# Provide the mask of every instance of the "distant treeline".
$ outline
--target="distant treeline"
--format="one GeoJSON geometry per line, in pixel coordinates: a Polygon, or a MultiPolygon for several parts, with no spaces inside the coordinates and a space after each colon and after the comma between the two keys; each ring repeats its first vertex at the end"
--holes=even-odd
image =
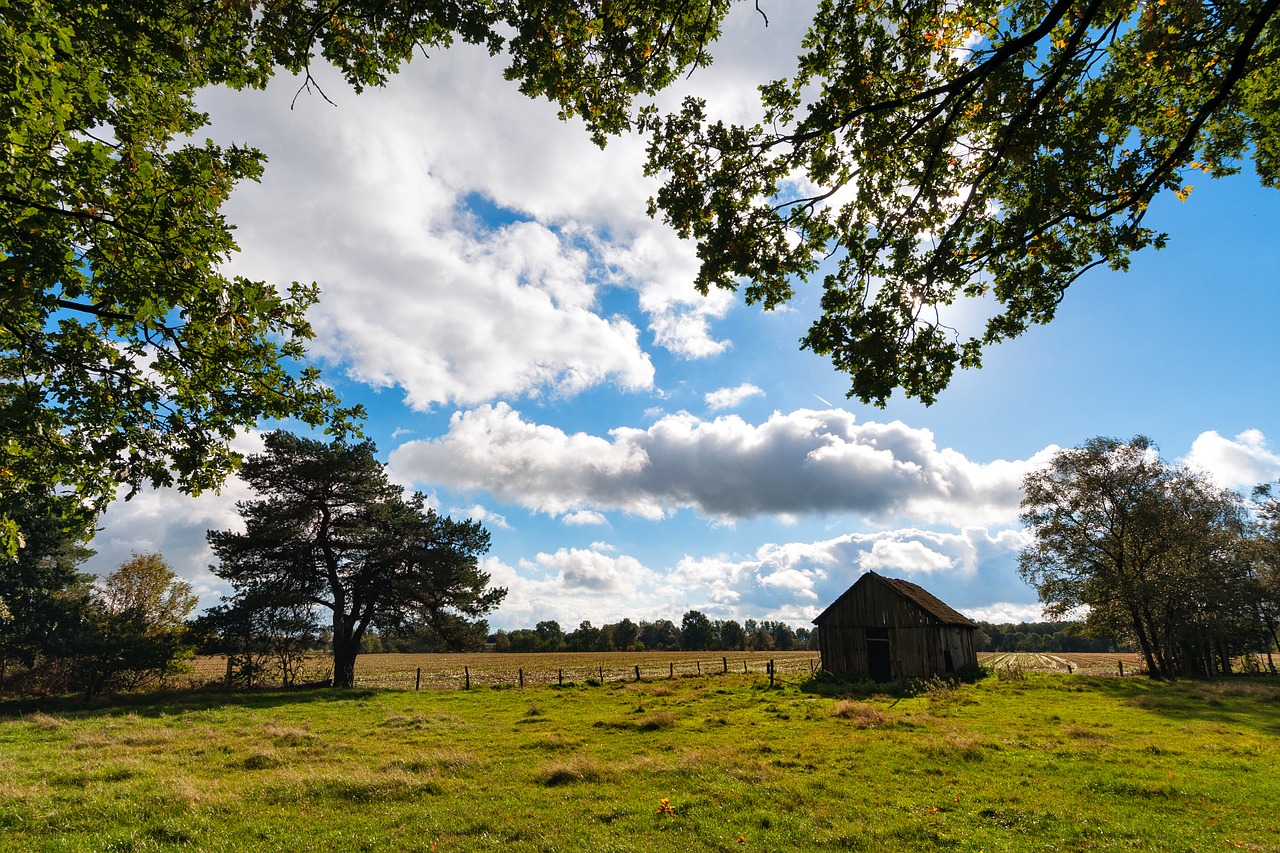
{"type": "MultiPolygon", "coordinates": [[[[781,621],[747,619],[741,623],[735,620],[712,620],[700,611],[692,610],[684,614],[679,624],[667,619],[653,621],[624,619],[618,622],[597,627],[584,620],[575,630],[567,632],[554,620],[542,620],[535,627],[496,632],[488,635],[486,647],[496,652],[683,651],[788,651],[816,649],[816,633],[805,627],[795,628],[781,621]]],[[[366,652],[427,652],[440,651],[427,635],[411,635],[366,636],[366,652]]]]}
{"type": "MultiPolygon", "coordinates": [[[[574,630],[566,633],[556,620],[543,620],[533,627],[490,633],[487,639],[487,649],[498,652],[681,651],[784,651],[817,649],[817,632],[806,627],[796,628],[778,621],[748,619],[741,623],[735,620],[713,620],[697,610],[687,612],[678,624],[666,619],[653,621],[627,619],[597,627],[585,620],[574,630]]],[[[1130,650],[1110,638],[1084,637],[1081,622],[1052,622],[997,624],[978,621],[977,650],[991,652],[1110,652],[1130,650]]],[[[446,651],[428,635],[384,635],[367,635],[365,652],[425,652],[446,651]]]]}
{"type": "Polygon", "coordinates": [[[1111,637],[1089,637],[1082,633],[1083,623],[1066,621],[1004,624],[978,622],[977,650],[988,652],[1060,652],[1103,653],[1133,650],[1125,646],[1121,646],[1111,637]]]}

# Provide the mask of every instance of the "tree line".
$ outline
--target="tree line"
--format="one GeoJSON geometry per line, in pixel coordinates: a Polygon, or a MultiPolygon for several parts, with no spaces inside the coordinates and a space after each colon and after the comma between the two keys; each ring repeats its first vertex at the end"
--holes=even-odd
{"type": "Polygon", "coordinates": [[[976,650],[981,652],[1101,653],[1131,651],[1131,646],[1117,641],[1114,637],[1103,635],[1091,635],[1082,621],[1057,621],[1026,623],[998,624],[979,621],[976,639],[976,650]]]}
{"type": "Polygon", "coordinates": [[[804,627],[796,628],[779,621],[748,619],[741,623],[735,620],[713,620],[698,610],[690,610],[683,615],[679,625],[667,619],[634,621],[628,618],[596,628],[588,621],[582,621],[576,630],[565,633],[556,621],[541,621],[534,628],[497,632],[490,638],[494,652],[674,651],[790,651],[816,648],[816,633],[804,627]]]}

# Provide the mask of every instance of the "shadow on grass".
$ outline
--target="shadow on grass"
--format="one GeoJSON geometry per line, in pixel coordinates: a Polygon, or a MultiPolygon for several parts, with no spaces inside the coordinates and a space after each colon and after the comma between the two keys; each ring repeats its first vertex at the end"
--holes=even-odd
{"type": "Polygon", "coordinates": [[[289,688],[265,688],[239,691],[205,690],[158,691],[88,699],[78,696],[12,698],[0,700],[0,719],[11,719],[35,713],[55,714],[60,716],[86,718],[133,714],[144,717],[155,717],[177,713],[235,707],[266,709],[287,706],[344,702],[362,699],[388,692],[400,692],[364,688],[340,689],[326,687],[304,686],[289,688]]]}
{"type": "Polygon", "coordinates": [[[908,698],[935,691],[949,689],[965,683],[974,683],[990,676],[989,672],[978,667],[974,667],[962,673],[925,679],[921,678],[899,679],[889,682],[879,682],[868,680],[853,681],[840,679],[825,672],[821,672],[804,680],[797,685],[801,691],[813,695],[837,699],[865,699],[875,695],[897,698],[908,698]]]}
{"type": "Polygon", "coordinates": [[[1280,737],[1280,678],[1253,676],[1210,680],[1188,680],[1165,682],[1136,678],[1092,677],[1077,679],[1093,691],[1113,698],[1126,705],[1172,719],[1221,725],[1237,729],[1246,729],[1267,737],[1280,737]]]}

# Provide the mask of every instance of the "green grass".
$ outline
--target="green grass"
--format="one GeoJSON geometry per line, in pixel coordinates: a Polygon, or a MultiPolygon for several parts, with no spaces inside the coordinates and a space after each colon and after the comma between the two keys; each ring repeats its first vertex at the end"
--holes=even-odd
{"type": "Polygon", "coordinates": [[[610,851],[764,850],[961,851],[1140,850],[1161,851],[1280,850],[1280,685],[1263,680],[1165,685],[1134,679],[1033,675],[895,697],[843,695],[826,685],[780,686],[738,676],[575,687],[444,692],[318,691],[130,698],[117,707],[0,705],[0,777],[0,837],[6,850],[397,850],[610,851]],[[675,813],[659,811],[665,797],[675,813]]]}

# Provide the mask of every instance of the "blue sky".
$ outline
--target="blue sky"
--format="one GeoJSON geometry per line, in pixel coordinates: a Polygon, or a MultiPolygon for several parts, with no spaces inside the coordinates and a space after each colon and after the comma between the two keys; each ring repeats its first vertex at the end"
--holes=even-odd
{"type": "MultiPolygon", "coordinates": [[[[548,105],[523,99],[482,52],[460,47],[416,63],[382,89],[356,96],[324,73],[319,77],[336,106],[306,94],[290,109],[298,81],[278,79],[266,93],[206,93],[215,139],[254,144],[271,158],[262,183],[239,188],[227,209],[243,250],[228,264],[234,273],[281,282],[315,279],[322,289],[313,354],[344,398],[369,408],[368,432],[398,481],[427,493],[442,512],[485,520],[494,542],[485,567],[510,595],[489,621],[495,627],[679,617],[693,607],[715,618],[770,618],[804,624],[868,569],[917,581],[966,614],[1000,621],[1037,618],[1036,595],[1016,578],[1016,553],[1025,540],[1017,520],[1020,477],[1054,451],[1098,435],[1153,437],[1167,458],[1202,467],[1227,486],[1241,488],[1280,476],[1276,388],[1280,193],[1261,188],[1249,165],[1235,179],[1199,180],[1186,203],[1162,197],[1146,220],[1172,237],[1168,249],[1136,255],[1128,274],[1095,270],[1070,289],[1054,323],[987,352],[985,368],[961,373],[932,408],[896,397],[883,410],[846,401],[847,378],[796,344],[818,309],[811,286],[782,311],[764,312],[724,293],[702,298],[693,291],[694,250],[643,213],[655,184],[642,177],[643,139],[620,139],[601,152],[548,105]]],[[[210,605],[228,590],[209,572],[204,530],[235,525],[234,501],[249,494],[234,480],[219,494],[192,499],[166,491],[145,493],[107,511],[89,568],[105,574],[133,551],[160,550],[210,605]]],[[[787,72],[804,22],[772,16],[769,29],[745,6],[730,19],[713,68],[683,83],[728,118],[750,116],[753,84],[787,72]]],[[[252,452],[260,435],[250,430],[239,445],[252,452]]]]}

